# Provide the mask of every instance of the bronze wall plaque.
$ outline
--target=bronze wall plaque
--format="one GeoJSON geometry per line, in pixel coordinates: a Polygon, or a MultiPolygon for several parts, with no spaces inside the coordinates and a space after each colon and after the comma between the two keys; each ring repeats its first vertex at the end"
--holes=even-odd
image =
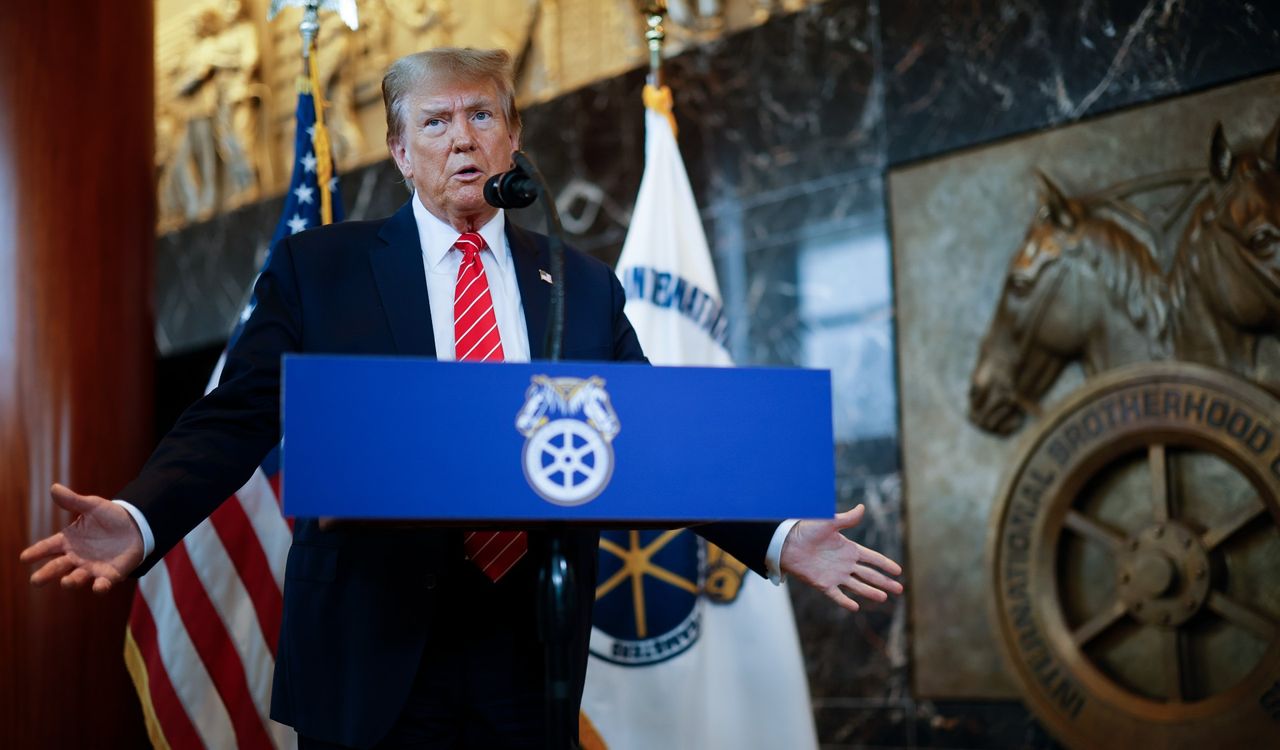
{"type": "MultiPolygon", "coordinates": [[[[999,652],[1017,646],[992,603],[998,578],[984,552],[993,519],[1010,509],[1000,483],[1014,471],[1018,448],[1045,439],[1048,420],[1088,380],[1126,364],[1178,360],[1200,361],[1223,372],[1223,389],[1280,384],[1280,309],[1274,128],[1280,117],[1280,76],[1273,75],[892,171],[889,178],[892,221],[915,686],[921,697],[992,698],[1034,693],[1023,679],[1009,680],[999,652]]],[[[1089,479],[1090,505],[1128,541],[1138,541],[1145,555],[1121,561],[1132,577],[1121,584],[1116,562],[1086,542],[1089,532],[1070,528],[1053,567],[1057,589],[1031,588],[1043,615],[1058,606],[1090,663],[1139,700],[1192,705],[1209,716],[1209,699],[1238,690],[1245,675],[1225,674],[1178,678],[1176,694],[1165,676],[1153,675],[1161,657],[1143,662],[1101,616],[1123,604],[1125,627],[1168,633],[1218,618],[1234,633],[1215,645],[1237,655],[1248,652],[1248,630],[1208,606],[1217,578],[1199,594],[1184,587],[1192,558],[1172,557],[1153,536],[1151,489],[1139,480],[1147,454],[1135,446],[1114,456],[1117,466],[1089,479]],[[1197,605],[1187,614],[1169,608],[1175,593],[1197,605]],[[1106,499],[1129,498],[1117,511],[1106,499]]],[[[1166,473],[1174,519],[1186,527],[1163,532],[1199,550],[1222,512],[1256,485],[1257,475],[1222,457],[1223,447],[1200,442],[1200,455],[1169,455],[1166,473]],[[1198,500],[1216,486],[1229,496],[1220,503],[1198,500]]],[[[1252,548],[1258,564],[1269,561],[1276,522],[1264,513],[1245,531],[1259,538],[1228,543],[1252,548]]],[[[1239,622],[1271,621],[1273,601],[1245,595],[1247,613],[1232,609],[1239,622]]],[[[1047,687],[1068,709],[1088,693],[1079,679],[1047,687]]],[[[1240,657],[1265,673],[1266,656],[1240,657]]],[[[1265,486],[1256,492],[1263,507],[1271,507],[1265,486]]]]}
{"type": "Polygon", "coordinates": [[[1010,671],[1026,702],[1055,734],[1073,747],[1090,748],[1148,742],[1164,748],[1261,747],[1280,735],[1280,586],[1274,584],[1280,553],[1280,398],[1222,370],[1181,362],[1132,364],[1092,379],[1041,420],[1016,457],[992,519],[989,555],[990,612],[1010,671]]]}

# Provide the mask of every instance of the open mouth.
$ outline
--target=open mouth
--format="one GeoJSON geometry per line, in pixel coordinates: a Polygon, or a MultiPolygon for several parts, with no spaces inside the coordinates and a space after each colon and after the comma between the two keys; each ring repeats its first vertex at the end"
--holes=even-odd
{"type": "Polygon", "coordinates": [[[460,169],[454,173],[454,177],[465,178],[473,178],[483,174],[479,168],[474,166],[469,165],[460,169]]]}

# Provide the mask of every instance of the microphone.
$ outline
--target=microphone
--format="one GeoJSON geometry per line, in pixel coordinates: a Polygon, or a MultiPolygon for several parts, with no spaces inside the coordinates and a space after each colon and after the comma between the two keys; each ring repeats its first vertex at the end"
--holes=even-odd
{"type": "Polygon", "coordinates": [[[538,195],[538,186],[536,181],[518,165],[516,168],[493,176],[486,181],[483,188],[483,194],[487,203],[494,207],[503,209],[524,208],[534,203],[538,195]]]}
{"type": "Polygon", "coordinates": [[[517,150],[511,154],[515,169],[495,175],[485,182],[483,192],[486,202],[496,208],[523,208],[532,204],[541,193],[546,195],[543,205],[549,229],[548,237],[550,274],[553,281],[550,295],[544,352],[545,358],[551,361],[560,361],[563,342],[564,318],[564,251],[563,228],[551,193],[540,171],[524,152],[517,150]]]}

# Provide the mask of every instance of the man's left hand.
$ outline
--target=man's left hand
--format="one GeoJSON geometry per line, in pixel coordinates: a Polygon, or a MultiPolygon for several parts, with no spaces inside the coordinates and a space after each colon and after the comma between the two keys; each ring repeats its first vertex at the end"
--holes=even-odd
{"type": "Polygon", "coordinates": [[[856,612],[861,607],[851,595],[878,602],[885,602],[891,594],[902,594],[903,585],[889,576],[901,576],[901,566],[881,553],[849,540],[841,532],[859,524],[865,513],[865,506],[861,504],[829,521],[800,521],[793,526],[783,546],[779,562],[782,571],[821,591],[841,607],[856,612]]]}

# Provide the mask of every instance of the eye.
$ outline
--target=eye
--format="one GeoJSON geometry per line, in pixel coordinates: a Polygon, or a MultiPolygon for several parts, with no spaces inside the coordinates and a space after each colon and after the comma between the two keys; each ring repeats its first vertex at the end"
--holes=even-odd
{"type": "Polygon", "coordinates": [[[1265,227],[1255,232],[1249,239],[1249,247],[1255,252],[1262,253],[1271,249],[1276,243],[1280,236],[1276,229],[1269,227],[1265,227]]]}
{"type": "Polygon", "coordinates": [[[442,118],[434,117],[427,119],[424,124],[424,127],[429,128],[435,128],[443,126],[444,122],[442,118]]]}
{"type": "Polygon", "coordinates": [[[1031,290],[1034,285],[1035,277],[1022,273],[1013,273],[1008,278],[1009,286],[1012,292],[1019,296],[1024,296],[1031,290]]]}

